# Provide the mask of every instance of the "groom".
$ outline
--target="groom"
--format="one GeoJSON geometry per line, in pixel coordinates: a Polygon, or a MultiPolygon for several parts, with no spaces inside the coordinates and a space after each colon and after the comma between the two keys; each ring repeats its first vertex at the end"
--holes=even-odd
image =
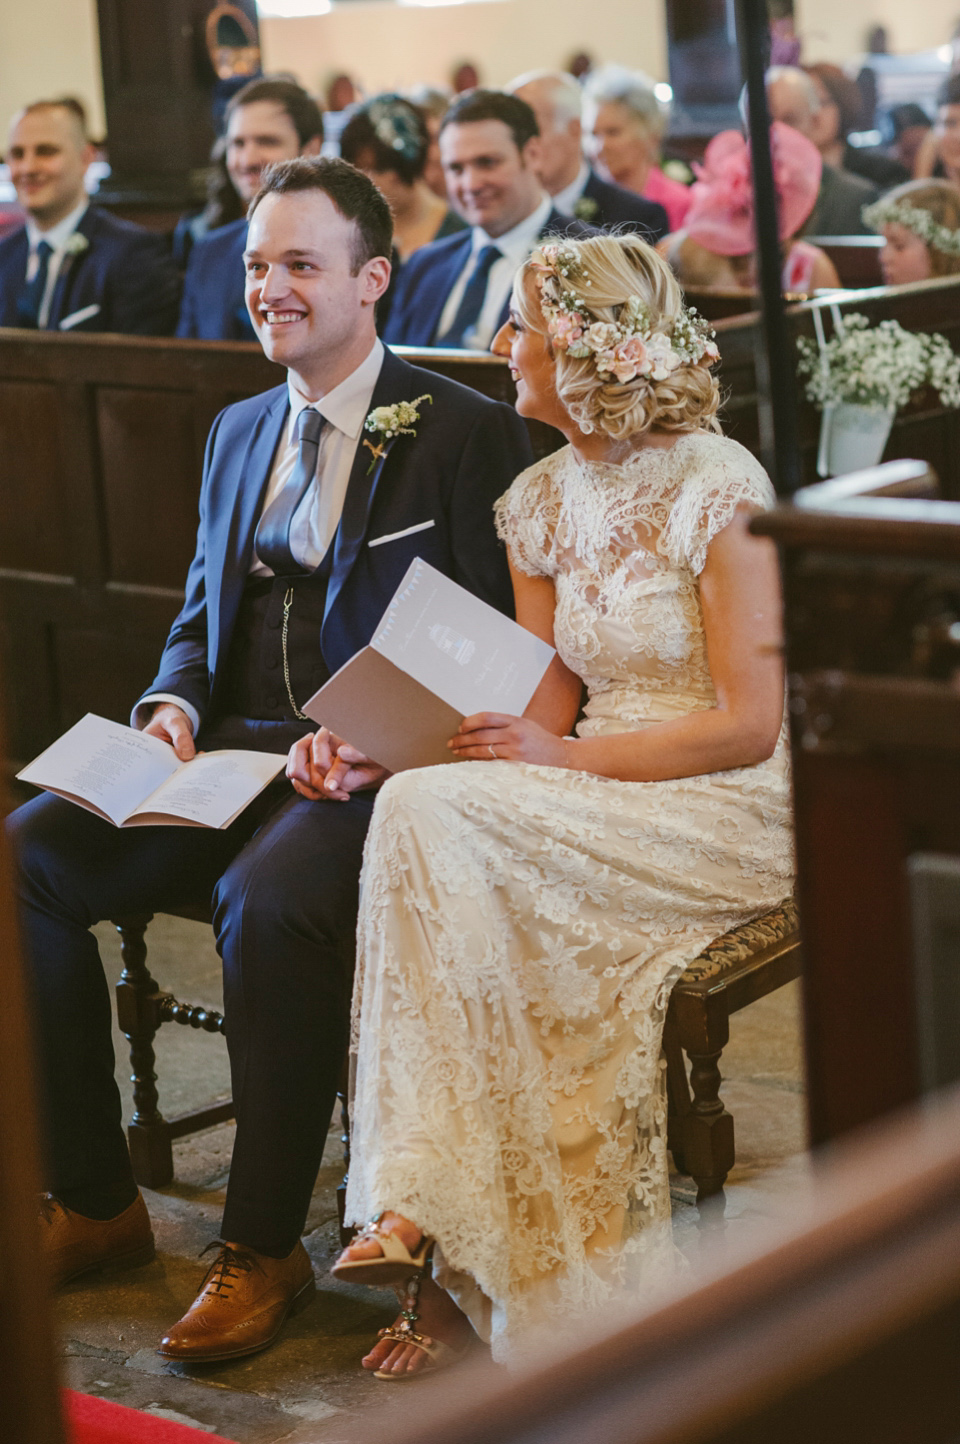
{"type": "MultiPolygon", "coordinates": [[[[413,558],[418,555],[504,612],[512,608],[506,558],[493,530],[492,503],[532,459],[525,429],[513,410],[393,356],[376,338],[375,308],[390,279],[391,219],[384,198],[362,174],[340,160],[300,158],[272,167],[252,205],[245,260],[247,306],[266,354],[288,368],[284,386],[227,408],[216,420],[207,446],[196,554],[154,684],[134,709],[134,724],[172,743],[183,760],[199,749],[230,745],[282,753],[312,731],[301,704],[368,639],[413,558]],[[417,402],[410,432],[390,438],[363,429],[370,412],[402,402],[417,402]]],[[[165,1357],[205,1362],[249,1354],[272,1343],[290,1309],[313,1291],[313,1273],[301,1239],[346,1049],[360,862],[375,793],[337,788],[326,802],[296,794],[282,778],[223,832],[161,826],[124,832],[49,794],[28,803],[11,818],[33,986],[52,1169],[40,1220],[56,1280],[152,1257],[150,1220],[132,1177],[114,1079],[108,992],[90,926],[119,914],[213,897],[237,1125],[220,1250],[193,1306],[161,1343],[165,1357]]]]}

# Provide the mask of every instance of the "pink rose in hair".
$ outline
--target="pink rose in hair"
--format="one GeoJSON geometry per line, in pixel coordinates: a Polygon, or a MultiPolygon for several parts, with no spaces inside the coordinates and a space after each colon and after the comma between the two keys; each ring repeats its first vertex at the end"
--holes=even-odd
{"type": "Polygon", "coordinates": [[[632,336],[615,347],[612,356],[611,370],[621,384],[625,384],[642,374],[648,362],[647,348],[640,336],[632,336]]]}
{"type": "Polygon", "coordinates": [[[553,318],[549,325],[549,331],[557,346],[564,349],[577,342],[583,336],[583,326],[584,318],[577,313],[559,310],[553,318]]]}

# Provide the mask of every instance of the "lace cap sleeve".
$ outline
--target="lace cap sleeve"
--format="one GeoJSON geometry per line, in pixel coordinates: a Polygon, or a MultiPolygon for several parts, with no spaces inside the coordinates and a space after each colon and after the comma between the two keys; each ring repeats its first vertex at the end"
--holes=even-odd
{"type": "Polygon", "coordinates": [[[529,576],[554,576],[555,568],[552,559],[552,541],[559,509],[559,491],[552,479],[552,457],[547,457],[521,473],[495,505],[495,519],[498,535],[507,545],[512,563],[520,571],[529,576]]]}
{"type": "Polygon", "coordinates": [[[764,511],[774,504],[775,494],[767,474],[753,455],[737,442],[720,436],[706,435],[697,438],[697,445],[691,448],[677,495],[661,535],[661,548],[674,565],[687,567],[697,575],[702,572],[710,542],[731,522],[738,507],[745,505],[764,511]]]}

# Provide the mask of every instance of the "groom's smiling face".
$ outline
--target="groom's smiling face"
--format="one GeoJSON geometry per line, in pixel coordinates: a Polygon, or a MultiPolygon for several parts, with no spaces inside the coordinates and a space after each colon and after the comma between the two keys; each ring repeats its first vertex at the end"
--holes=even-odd
{"type": "Polygon", "coordinates": [[[371,331],[365,349],[372,341],[373,303],[383,288],[372,273],[372,261],[355,270],[356,225],[338,210],[325,192],[318,189],[266,194],[251,217],[245,253],[247,307],[266,356],[303,376],[337,364],[338,358],[352,356],[360,337],[371,331]]]}

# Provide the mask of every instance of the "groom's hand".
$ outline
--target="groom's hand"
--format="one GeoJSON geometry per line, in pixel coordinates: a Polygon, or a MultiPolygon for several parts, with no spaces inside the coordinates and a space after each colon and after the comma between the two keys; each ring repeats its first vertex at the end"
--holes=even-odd
{"type": "Polygon", "coordinates": [[[189,720],[185,712],[173,703],[161,703],[155,709],[150,720],[142,731],[172,745],[181,761],[191,760],[196,754],[196,749],[189,720]]]}
{"type": "Polygon", "coordinates": [[[379,786],[390,774],[355,748],[334,735],[325,727],[301,739],[290,748],[286,773],[296,791],[309,800],[325,800],[348,801],[352,792],[379,786]]]}

